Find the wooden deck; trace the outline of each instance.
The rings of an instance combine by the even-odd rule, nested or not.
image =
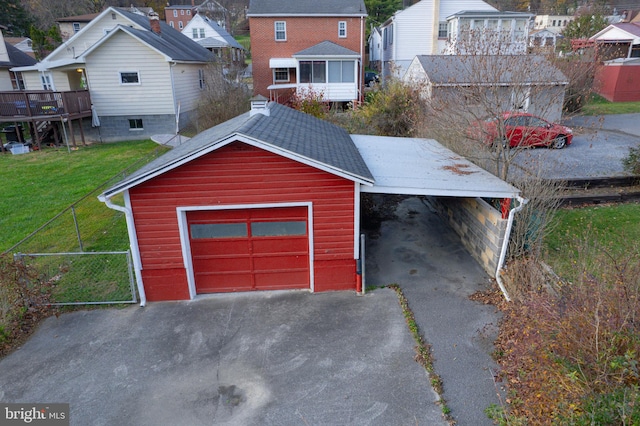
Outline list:
[[[66,122],[71,136],[73,145],[75,146],[75,138],[72,121],[92,116],[90,92],[87,90],[61,92],[51,91],[16,91],[0,92],[0,123],[28,123],[29,132],[33,141],[40,147],[41,137],[39,130],[46,127],[42,124],[52,125],[57,122],[63,127]],[[79,127],[83,144],[85,143],[83,131],[81,123]],[[22,134],[18,134],[18,139],[22,139]]]

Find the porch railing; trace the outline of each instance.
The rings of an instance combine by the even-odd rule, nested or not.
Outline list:
[[[71,91],[58,92],[52,91],[20,91],[0,92],[0,118],[13,118],[18,120],[22,118],[44,117],[57,115],[80,116],[91,115],[91,102],[90,95],[88,90]]]

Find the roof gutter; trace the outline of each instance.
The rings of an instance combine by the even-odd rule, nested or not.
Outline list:
[[[108,208],[124,213],[125,215],[133,262],[135,275],[140,299],[140,306],[143,307],[146,305],[146,296],[143,284],[141,270],[142,269],[139,248],[136,236],[135,226],[132,212],[130,208],[117,205],[112,203],[111,198],[101,195],[97,198],[106,204]],[[126,204],[129,205],[128,198],[128,191],[125,195]]]
[[[522,210],[529,200],[526,199],[519,196],[515,196],[519,203],[518,206],[510,210],[507,225],[499,259],[495,275],[495,278],[506,300],[511,302],[511,299],[507,291],[501,278],[500,273],[503,268],[505,260],[515,214],[516,213]]]

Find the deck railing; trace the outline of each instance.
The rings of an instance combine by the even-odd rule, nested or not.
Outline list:
[[[71,118],[75,116],[85,116],[91,114],[91,102],[90,95],[88,90],[78,90],[74,91],[57,92],[53,91],[20,91],[0,92],[0,119],[13,118],[17,120],[28,118],[52,116],[67,115]]]

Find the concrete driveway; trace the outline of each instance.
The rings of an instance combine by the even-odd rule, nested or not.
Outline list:
[[[362,297],[346,292],[311,294],[304,292],[270,292],[221,295],[191,302],[151,303],[146,308],[106,309],[71,313],[47,319],[23,347],[0,361],[0,401],[28,403],[70,403],[71,425],[309,425],[330,424],[353,425],[445,425],[425,371],[414,360],[414,346],[394,292],[388,289],[379,289]]]

